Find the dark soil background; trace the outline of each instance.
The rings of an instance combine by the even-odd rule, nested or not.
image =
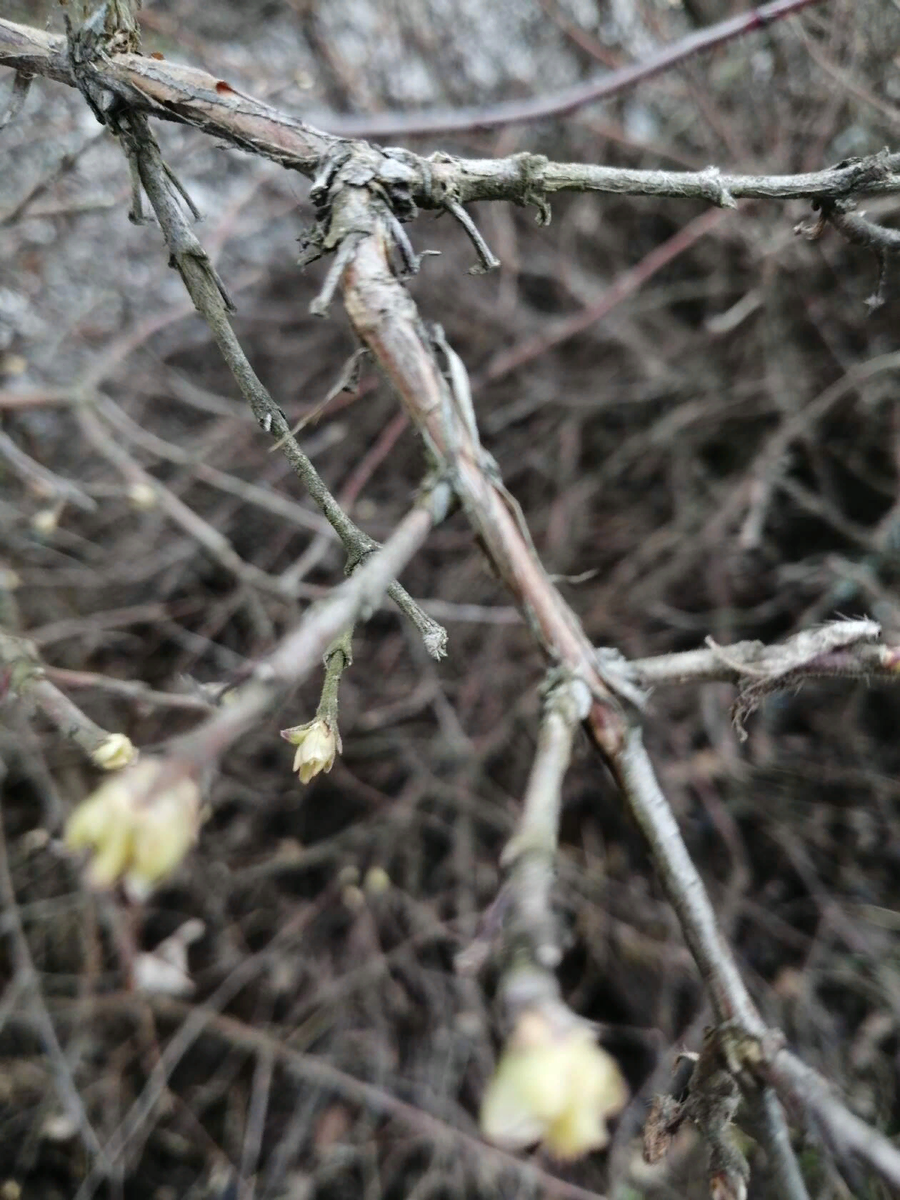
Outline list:
[[[459,515],[435,532],[402,581],[450,631],[450,657],[436,665],[393,609],[360,626],[341,693],[344,752],[331,773],[302,789],[277,729],[312,718],[318,679],[227,755],[196,853],[139,914],[87,891],[58,841],[62,819],[96,781],[77,751],[35,716],[7,702],[0,731],[4,828],[16,899],[64,1063],[47,1055],[30,987],[0,948],[0,1197],[74,1197],[87,1159],[56,1092],[65,1065],[102,1143],[143,1095],[147,1107],[103,1196],[133,1200],[431,1200],[562,1195],[551,1176],[616,1199],[704,1197],[703,1150],[687,1130],[661,1167],[642,1166],[638,1139],[649,1096],[670,1085],[675,1051],[698,1046],[707,1015],[700,985],[639,833],[585,743],[567,780],[559,900],[569,939],[561,976],[569,1003],[597,1024],[633,1089],[609,1151],[568,1167],[534,1155],[526,1172],[484,1156],[477,1143],[477,1103],[497,1053],[490,980],[461,977],[453,966],[498,887],[497,856],[514,822],[534,745],[543,662]],[[486,204],[474,214],[504,268],[484,278],[467,275],[474,253],[457,226],[425,216],[409,229],[416,249],[434,248],[411,291],[469,365],[483,437],[527,515],[537,546],[596,642],[638,656],[745,638],[777,639],[834,615],[870,615],[900,637],[900,412],[897,405],[899,295],[870,315],[878,264],[832,232],[812,243],[792,231],[813,216],[805,204],[753,203],[715,213],[696,202],[588,195],[558,198],[547,230],[528,211]],[[96,501],[92,511],[64,502],[0,458],[0,579],[4,606],[53,667],[83,674],[65,687],[92,717],[146,747],[191,727],[196,711],[119,697],[83,678],[89,672],[183,694],[236,678],[343,575],[341,548],[246,409],[167,260],[158,229],[130,225],[127,165],[75,92],[37,80],[22,114],[0,134],[0,428],[21,450]],[[900,1131],[900,692],[836,679],[767,699],[738,741],[728,685],[665,690],[652,697],[645,734],[663,783],[755,997],[800,1053],[837,1083],[855,1111],[890,1134]],[[734,0],[513,0],[149,1],[144,48],[197,64],[288,111],[357,113],[478,103],[552,91],[745,8]],[[778,173],[809,170],[900,143],[900,5],[890,0],[833,0],[562,120],[408,143],[484,157],[531,149],[561,160]],[[293,422],[322,401],[355,346],[338,303],[326,322],[307,315],[326,268],[298,271],[296,240],[311,215],[306,180],[175,125],[157,129],[165,155],[206,216],[197,231],[240,306],[235,326],[256,369]],[[381,539],[397,524],[423,474],[423,455],[388,388],[370,371],[300,435],[323,477],[362,527]],[[149,950],[192,917],[206,928],[190,952],[193,999],[147,998],[124,988],[124,928]],[[141,507],[138,467],[160,480],[270,582],[222,565],[160,507]],[[861,1178],[842,1181],[816,1138],[797,1136],[814,1197],[886,1196]],[[60,25],[52,6],[0,0],[0,17]],[[86,419],[84,406],[135,466],[114,465]],[[660,270],[647,257],[673,237],[685,243]],[[891,225],[900,199],[869,203],[867,213]],[[635,286],[610,308],[603,297],[636,270]],[[771,1195],[757,1170],[750,1197]],[[286,574],[297,600],[277,593]]]

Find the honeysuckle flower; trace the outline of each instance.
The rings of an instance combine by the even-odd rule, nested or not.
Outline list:
[[[572,1020],[559,1029],[540,1009],[528,1009],[521,1014],[484,1095],[480,1116],[480,1128],[487,1139],[509,1150],[521,1150],[539,1141],[558,1159],[575,1159],[608,1143],[607,1118],[620,1111],[626,1100],[626,1086],[615,1060],[596,1043],[590,1027]]]
[[[131,741],[126,735],[119,733],[112,733],[91,753],[91,758],[95,765],[105,770],[117,770],[130,764],[137,758],[138,752]]]
[[[177,868],[195,841],[199,825],[201,796],[199,787],[193,776],[173,776],[173,767],[159,759],[145,759],[118,772],[105,782],[74,811],[66,825],[65,844],[72,850],[90,849],[93,853],[87,871],[88,883],[97,888],[110,887],[121,879],[133,898],[142,899]]]
[[[282,737],[297,747],[292,769],[298,773],[301,782],[305,784],[321,772],[330,772],[336,756],[343,749],[337,726],[323,717],[318,717],[312,722],[280,731]]]

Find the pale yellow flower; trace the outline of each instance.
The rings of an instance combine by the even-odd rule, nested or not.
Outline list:
[[[575,1159],[593,1150],[601,1149],[608,1143],[607,1118],[620,1111],[627,1097],[626,1086],[615,1060],[596,1043],[590,1028],[573,1020],[560,1029],[536,1008],[522,1012],[484,1095],[480,1116],[480,1128],[487,1139],[509,1150],[521,1150],[540,1141],[558,1159]]]
[[[137,758],[138,752],[131,741],[126,735],[119,733],[112,733],[92,752],[91,758],[95,765],[105,770],[116,770],[127,766]]]
[[[195,841],[199,824],[200,790],[193,777],[172,775],[173,767],[159,759],[146,759],[120,771],[104,783],[73,812],[66,826],[65,842],[71,850],[90,849],[93,853],[87,872],[88,883],[97,888],[110,887],[121,879],[132,896],[142,899],[161,881],[177,868]]]
[[[297,771],[301,782],[305,784],[321,772],[330,772],[336,756],[343,749],[337,726],[320,716],[313,721],[303,725],[288,728],[281,731],[281,736],[297,747],[292,770]]]

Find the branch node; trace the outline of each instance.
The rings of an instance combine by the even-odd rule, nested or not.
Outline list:
[[[352,259],[358,245],[365,235],[359,232],[351,232],[340,242],[321,289],[309,306],[309,311],[313,316],[326,317],[332,301],[339,285],[345,268]]]
[[[479,259],[477,264],[469,268],[468,273],[472,275],[484,274],[501,266],[500,260],[493,254],[474,222],[460,203],[448,197],[444,202],[444,207],[463,227],[473,244]]]
[[[536,223],[540,226],[548,226],[551,222],[551,208],[546,196],[546,187],[544,173],[549,161],[547,156],[526,152],[513,156],[519,168],[521,187],[521,194],[515,201],[523,206],[533,205],[537,208]]]
[[[698,178],[701,188],[702,195],[720,208],[737,208],[737,202],[725,186],[721,170],[717,167],[711,165],[699,174]]]

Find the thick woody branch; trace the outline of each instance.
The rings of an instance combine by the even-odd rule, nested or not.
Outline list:
[[[713,168],[698,172],[622,169],[590,164],[554,163],[539,155],[525,154],[494,160],[469,160],[439,153],[426,158],[404,151],[403,159],[413,169],[412,196],[420,207],[442,209],[450,202],[465,203],[477,200],[509,200],[522,204],[534,204],[546,215],[546,197],[561,190],[702,199],[728,208],[741,198],[790,199],[835,199],[900,191],[900,154],[879,154],[817,172],[782,176],[726,175]],[[255,153],[313,177],[324,157],[342,145],[357,146],[235,90],[229,83],[198,69],[132,53],[104,55],[83,67],[93,87],[106,92],[112,109],[116,100],[140,113],[189,125],[244,150]],[[0,19],[0,64],[33,75],[42,75],[74,87],[79,86],[63,37]]]
[[[311,173],[321,156],[339,140],[232,88],[226,81],[218,79],[202,70],[135,53],[124,53],[100,58],[88,68],[92,82],[137,111],[160,118],[188,124],[244,150],[258,153],[295,169]],[[65,37],[0,19],[0,64],[28,74],[45,76],[68,85],[78,87]]]
[[[599,702],[592,730],[606,753],[615,753],[622,740],[622,722],[592,645],[576,617],[541,565],[519,510],[478,441],[476,428],[459,409],[431,348],[413,302],[390,268],[388,229],[370,209],[361,189],[348,188],[338,203],[347,207],[333,219],[356,229],[371,227],[371,235],[360,242],[343,278],[345,306],[355,330],[380,363],[433,454],[448,465],[456,491],[496,573],[508,587],[548,656],[585,681]]]
[[[458,494],[495,570],[508,586],[547,654],[589,685],[594,699],[585,725],[611,769],[648,840],[668,897],[679,919],[686,940],[712,998],[718,1023],[738,1029],[747,1053],[735,1062],[740,1067],[752,1059],[755,1076],[793,1101],[797,1100],[795,1071],[803,1068],[787,1051],[779,1049],[776,1061],[762,1051],[772,1038],[744,984],[732,953],[720,932],[708,894],[686,848],[673,813],[660,788],[637,727],[631,724],[600,673],[595,656],[577,619],[543,570],[525,529],[492,464],[481,449],[473,423],[460,413],[435,357],[413,303],[390,269],[387,228],[367,209],[361,190],[348,189],[348,211],[341,214],[355,231],[368,227],[371,234],[360,241],[343,277],[345,303],[353,325],[390,378],[431,451],[445,461]],[[900,1167],[900,1152],[876,1131],[867,1130],[868,1140],[851,1133],[835,1145],[850,1145],[875,1170],[891,1179]],[[783,1115],[764,1092],[769,1117],[770,1151],[780,1177],[798,1181]],[[819,1122],[840,1122],[832,1107],[847,1115],[848,1129],[856,1131],[856,1120],[836,1100],[820,1106],[820,1092],[803,1097]],[[772,1063],[789,1064],[776,1072]]]

